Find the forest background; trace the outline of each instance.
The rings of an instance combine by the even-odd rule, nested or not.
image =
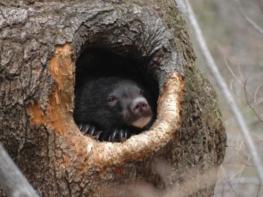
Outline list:
[[[246,120],[262,160],[263,158],[263,60],[263,0],[219,0],[191,0],[190,2],[196,15],[210,50],[218,66],[220,71],[227,83]],[[217,184],[215,196],[233,197],[234,196],[263,196],[263,190],[259,185],[259,181],[257,177],[257,173],[252,161],[252,157],[247,148],[244,138],[236,121],[223,95],[221,90],[217,85],[215,78],[211,73],[196,41],[192,30],[192,38],[197,56],[199,66],[203,73],[216,88],[220,106],[222,112],[228,139],[228,145],[225,160],[220,170],[221,177]]]

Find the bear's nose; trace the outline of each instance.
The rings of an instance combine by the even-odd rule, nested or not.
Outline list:
[[[142,112],[146,110],[148,106],[146,102],[140,102],[135,105],[135,109],[133,110],[137,110],[141,112]]]
[[[150,113],[150,107],[146,99],[142,97],[138,97],[140,98],[136,98],[132,103],[131,109],[134,114],[137,115],[148,115],[146,114]]]

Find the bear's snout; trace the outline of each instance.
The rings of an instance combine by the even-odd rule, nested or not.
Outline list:
[[[132,103],[131,104],[131,110],[133,114],[139,117],[141,116],[145,116],[151,114],[151,109],[147,101],[144,97],[139,97],[135,99],[134,99]]]
[[[130,106],[130,109],[134,117],[134,120],[131,125],[132,125],[138,128],[142,128],[146,126],[151,121],[152,117],[152,111],[150,106],[146,99],[147,98],[141,97],[136,97],[132,102]]]

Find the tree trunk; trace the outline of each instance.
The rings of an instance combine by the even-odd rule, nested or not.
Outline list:
[[[36,2],[28,0],[18,3],[14,0],[6,3],[0,3],[0,96],[1,104],[0,119],[1,123],[0,139],[9,153],[33,186],[43,196],[142,196],[143,191],[152,196],[212,196],[216,178],[217,169],[224,157],[226,142],[225,132],[221,120],[221,115],[217,108],[216,95],[210,84],[201,76],[195,64],[195,59],[183,21],[174,0],[125,0],[121,1],[113,0],[104,1],[98,0],[88,0],[81,2]],[[158,100],[157,118],[150,130],[132,137],[122,143],[99,142],[81,134],[73,119],[75,82],[79,76],[75,74],[75,69],[80,66],[77,62],[86,49],[103,48],[122,57],[127,57],[144,62],[145,77],[151,74],[158,84],[160,93]]]

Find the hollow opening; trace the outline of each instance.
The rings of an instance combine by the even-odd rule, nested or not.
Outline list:
[[[86,48],[80,55],[76,62],[75,91],[75,96],[74,119],[80,130],[84,134],[92,137],[100,141],[104,141],[119,142],[124,141],[131,136],[142,132],[149,129],[156,118],[157,101],[159,94],[159,84],[150,64],[151,57],[141,57],[137,54],[116,52],[112,50],[103,48]]]

